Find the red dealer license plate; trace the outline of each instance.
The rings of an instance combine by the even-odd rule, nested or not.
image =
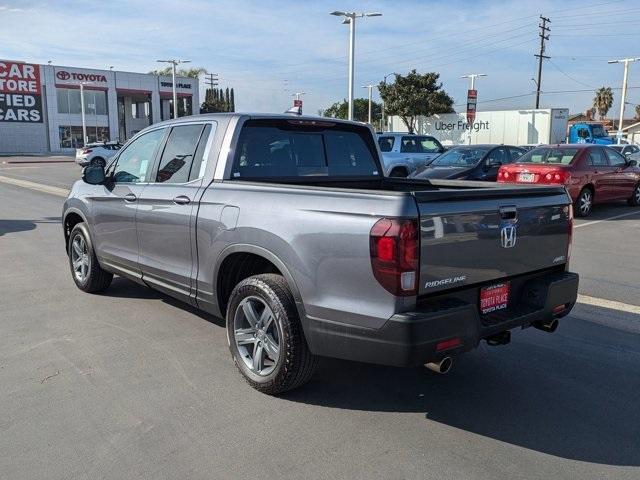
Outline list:
[[[483,315],[502,310],[507,308],[510,289],[510,282],[506,282],[486,287],[480,289],[480,310]]]

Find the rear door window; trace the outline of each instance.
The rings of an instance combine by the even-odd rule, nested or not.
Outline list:
[[[276,120],[249,120],[243,127],[239,139],[231,175],[234,179],[251,178],[331,176],[368,177],[379,175],[375,158],[376,150],[369,129],[330,122],[323,122]]]
[[[592,148],[589,152],[588,161],[590,166],[607,166],[608,164],[603,152],[601,148]]]
[[[394,137],[387,136],[385,137],[379,137],[378,142],[381,151],[384,152],[391,152],[393,148],[394,142]]]
[[[412,136],[405,136],[401,138],[401,144],[400,151],[403,153],[419,153],[420,150],[419,143],[416,137]]]
[[[158,183],[185,183],[189,180],[189,176],[195,153],[204,125],[200,124],[193,124],[191,125],[181,125],[173,127],[169,135],[160,160],[155,180]]]

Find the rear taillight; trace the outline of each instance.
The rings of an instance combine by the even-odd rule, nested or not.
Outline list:
[[[565,170],[558,170],[556,171],[552,171],[540,176],[540,180],[544,180],[544,183],[549,183],[568,184],[570,179],[570,173]]]
[[[370,253],[373,272],[376,279],[389,292],[397,296],[409,296],[417,294],[419,258],[419,240],[417,220],[409,219],[382,218],[375,223],[370,232]]]
[[[568,207],[568,242],[566,259],[567,267],[571,256],[572,245],[573,229],[574,218],[573,211],[573,206],[571,203]]]
[[[82,154],[87,154],[92,153],[92,149],[85,148],[84,150],[83,148]]]

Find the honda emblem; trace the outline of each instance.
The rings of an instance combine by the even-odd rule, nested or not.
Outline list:
[[[511,248],[515,246],[517,238],[516,227],[512,225],[508,225],[501,228],[500,236],[501,240],[501,246],[504,248]]]

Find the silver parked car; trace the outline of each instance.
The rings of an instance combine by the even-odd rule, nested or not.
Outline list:
[[[419,135],[406,133],[386,132],[378,135],[378,142],[383,158],[383,163],[386,176],[395,177],[407,177],[417,169],[425,166],[429,164],[442,153],[446,150],[437,139],[431,136]]]

